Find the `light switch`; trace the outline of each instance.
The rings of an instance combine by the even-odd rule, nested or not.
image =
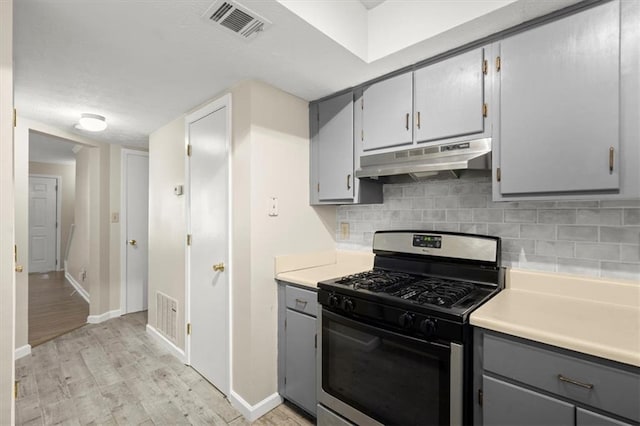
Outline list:
[[[174,188],[174,193],[176,196],[180,196],[183,195],[184,191],[184,189],[183,185],[176,185]]]
[[[268,215],[272,217],[278,216],[278,199],[275,197],[271,197],[269,198],[268,211]]]
[[[114,223],[119,223],[119,212],[112,212],[111,215],[111,222]]]

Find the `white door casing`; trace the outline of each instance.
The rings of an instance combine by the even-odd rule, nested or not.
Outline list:
[[[123,314],[145,310],[148,304],[148,224],[149,164],[148,153],[140,151],[122,149],[121,165],[122,169],[121,230],[121,272],[122,276],[121,285],[121,310]]]
[[[29,175],[29,272],[41,273],[56,270],[58,266],[59,243],[60,237],[59,233],[60,199],[58,195],[60,187],[60,177],[40,175]]]
[[[230,224],[231,220],[229,195],[230,186],[231,96],[227,95],[187,117],[185,129],[187,143],[191,145],[191,156],[187,156],[187,231],[191,236],[191,245],[187,247],[187,291],[186,300],[187,320],[191,325],[191,334],[186,337],[187,360],[189,364],[226,395],[230,393],[231,373],[231,344],[230,325],[231,305]],[[224,265],[224,270],[214,270],[214,265]]]

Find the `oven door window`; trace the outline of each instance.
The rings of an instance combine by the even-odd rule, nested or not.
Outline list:
[[[449,425],[450,385],[449,375],[450,363],[450,347],[428,342],[380,329],[333,313],[323,309],[322,314],[322,387],[326,392],[381,423],[404,425]]]

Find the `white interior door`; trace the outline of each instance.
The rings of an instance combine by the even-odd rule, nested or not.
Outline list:
[[[29,176],[29,272],[35,272],[39,273],[52,271],[56,269],[57,257],[57,179],[52,177],[43,177]]]
[[[229,207],[228,190],[229,177],[228,158],[229,147],[228,130],[228,108],[226,104],[217,109],[210,107],[194,117],[187,118],[188,136],[192,151],[189,161],[190,232],[193,237],[189,249],[189,289],[191,333],[189,343],[189,355],[191,365],[222,392],[229,394],[229,274],[228,255],[229,251],[228,216]]]
[[[148,189],[149,164],[147,152],[123,151],[122,159],[124,204],[122,208],[122,219],[124,247],[125,253],[123,289],[125,299],[122,304],[125,313],[147,310],[148,299]]]

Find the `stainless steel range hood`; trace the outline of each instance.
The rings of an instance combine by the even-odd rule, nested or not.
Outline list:
[[[458,177],[462,170],[489,170],[491,166],[491,138],[486,138],[469,141],[430,146],[422,148],[415,148],[389,153],[366,155],[360,157],[360,168],[355,172],[355,176],[361,179],[366,178],[388,183],[421,181],[427,179],[449,177],[453,174]]]

